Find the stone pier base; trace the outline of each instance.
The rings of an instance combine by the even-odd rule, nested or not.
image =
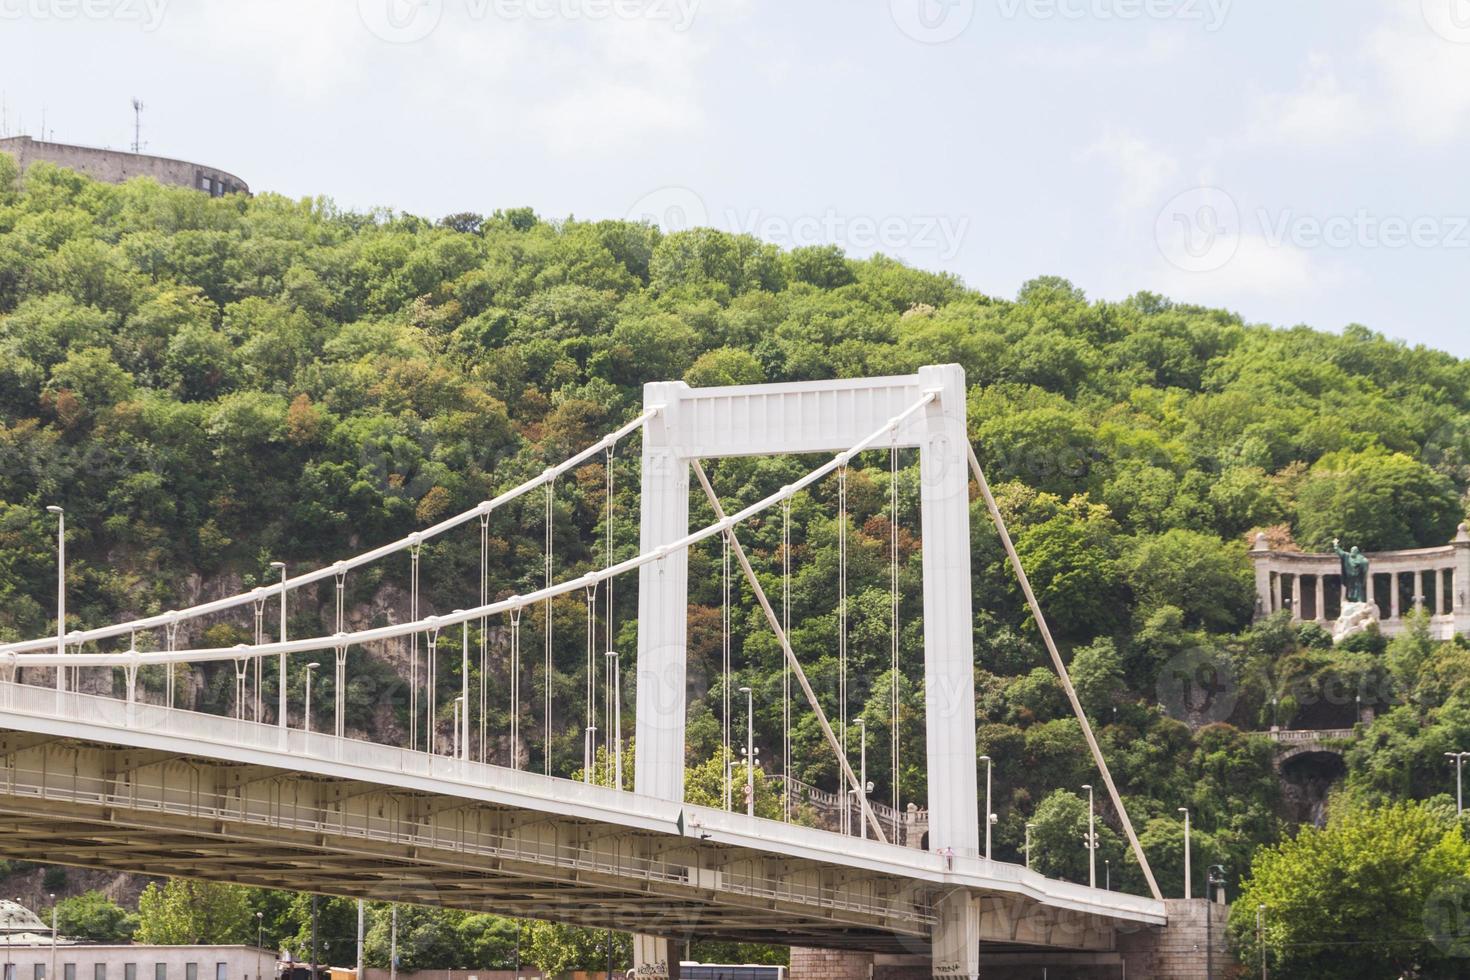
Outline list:
[[[1228,907],[1197,900],[1167,900],[1168,926],[1118,930],[1112,951],[1082,952],[1012,946],[991,951],[981,947],[979,974],[981,978],[1068,980],[1228,980],[1236,975],[1239,965],[1227,948],[1225,927]],[[792,948],[789,980],[929,980],[933,976],[930,958]],[[1210,942],[1206,943],[1207,913]]]

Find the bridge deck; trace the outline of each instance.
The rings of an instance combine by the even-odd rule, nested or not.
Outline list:
[[[927,952],[935,899],[953,888],[986,894],[986,939],[1076,948],[1106,948],[1118,924],[1162,924],[1162,902],[1050,880],[1013,865],[957,856],[950,868],[939,855],[442,756],[151,705],[0,682],[0,856],[156,874],[173,874],[374,899],[436,904],[683,938],[688,936],[899,952]]]

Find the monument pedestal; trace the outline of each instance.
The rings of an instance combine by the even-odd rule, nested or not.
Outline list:
[[[1333,639],[1335,644],[1339,644],[1352,636],[1366,632],[1379,624],[1378,610],[1373,603],[1363,602],[1351,602],[1344,605],[1340,615],[1333,628]]]

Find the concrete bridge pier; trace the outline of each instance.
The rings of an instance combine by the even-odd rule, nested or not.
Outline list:
[[[955,980],[977,980],[980,975],[981,909],[980,898],[967,892],[957,890],[943,897],[935,906],[937,921],[932,942],[932,977]]]
[[[679,960],[676,943],[667,939],[644,935],[634,935],[633,940],[633,954],[632,977],[638,980],[679,980]]]

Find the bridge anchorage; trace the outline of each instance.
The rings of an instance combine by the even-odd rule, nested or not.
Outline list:
[[[1115,952],[1121,934],[1165,925],[1169,915],[967,438],[964,373],[951,364],[900,377],[700,389],[677,382],[646,385],[643,413],[603,439],[492,500],[390,544],[274,583],[193,607],[107,626],[57,634],[0,647],[0,856],[498,912],[635,933],[635,973],[660,978],[675,973],[681,940],[715,938],[927,957],[934,976],[976,977],[995,948]],[[789,641],[790,596],[768,597],[741,540],[741,526],[758,514],[779,513],[789,545],[791,499],[822,479],[838,481],[839,529],[845,525],[848,465],[862,452],[911,450],[919,455],[928,849],[900,846],[898,794],[879,812],[853,763],[846,679],[846,564],[837,582],[840,672],[836,718],[829,719]],[[1151,891],[1151,899],[1059,881],[989,858],[978,818],[969,531],[970,480],[978,484]],[[727,768],[723,808],[685,803],[689,548],[718,543],[726,589],[741,575],[783,652],[783,719],[794,701],[812,712],[838,765],[843,833],[797,825],[787,804],[779,821],[737,811]],[[373,649],[408,652],[407,744],[387,745],[346,736],[346,675]],[[605,461],[607,540],[597,544],[603,567],[559,579],[553,550],[556,480],[598,460]],[[571,708],[556,690],[552,603],[563,596],[586,601],[583,778],[555,772],[553,716]],[[543,585],[524,594],[495,599],[488,593],[489,521],[503,506],[540,493],[545,500]],[[419,578],[430,545],[460,527],[480,534],[478,605],[427,616]],[[825,454],[824,462],[764,498],[727,513],[700,461],[773,454]],[[408,564],[409,621],[348,630],[344,594],[349,576],[374,563]],[[614,581],[638,575],[632,789],[624,789],[624,693],[614,643]],[[618,559],[612,545],[614,452],[636,433],[642,437],[638,554]],[[234,663],[234,717],[179,708],[173,679],[179,664]],[[303,654],[314,658],[305,683],[325,664],[333,675],[332,733],[290,725],[288,669]],[[324,636],[290,639],[286,616],[293,591],[335,594],[335,628]],[[190,646],[194,625],[244,615],[254,642],[228,647]],[[83,691],[82,674],[120,678],[119,697]],[[691,531],[690,493],[705,498],[716,520]],[[529,731],[525,677],[540,696],[542,732]],[[440,701],[440,676],[457,664],[461,687],[449,705]],[[504,732],[491,731],[490,694],[509,697]],[[730,685],[725,683],[722,725],[727,755],[732,747]],[[279,691],[273,720],[261,691],[273,667]],[[488,638],[492,625],[510,634],[503,659]],[[535,631],[543,648],[539,665],[521,652]],[[506,671],[507,691],[489,690],[491,668]],[[162,669],[162,692],[145,693],[148,674]],[[788,740],[779,775],[792,786]],[[727,606],[723,674],[730,675]]]

